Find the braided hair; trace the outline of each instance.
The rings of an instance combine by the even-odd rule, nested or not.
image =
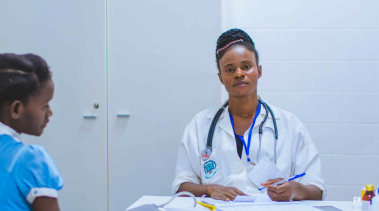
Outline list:
[[[19,55],[13,54],[0,54],[0,108],[2,108],[6,103],[10,103],[16,100],[19,100],[25,104],[30,96],[37,93],[41,85],[45,82],[51,79],[51,73],[48,66],[44,59],[39,56],[32,54]]]
[[[219,61],[232,46],[243,46],[248,50],[255,54],[255,58],[258,66],[259,62],[259,55],[254,43],[250,36],[244,31],[240,29],[236,29],[231,29],[221,34],[217,40],[216,51],[215,53],[217,66],[220,72],[220,70]]]

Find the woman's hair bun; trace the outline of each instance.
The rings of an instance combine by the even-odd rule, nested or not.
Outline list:
[[[222,48],[227,45],[231,42],[241,39],[245,42],[249,42],[254,45],[254,43],[250,36],[244,31],[240,29],[234,28],[235,29],[231,29],[221,34],[217,41],[217,45],[216,50]]]
[[[250,36],[244,31],[236,28],[228,30],[220,35],[217,41],[216,48],[216,58],[217,66],[220,72],[219,61],[224,55],[228,50],[230,48],[233,46],[243,46],[248,50],[255,54],[256,63],[258,66],[259,62],[259,55],[254,43]]]

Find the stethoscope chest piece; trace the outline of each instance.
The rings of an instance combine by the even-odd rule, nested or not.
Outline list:
[[[206,147],[203,151],[202,149],[201,155],[201,159],[204,161],[206,161],[210,158],[212,151],[210,147]]]

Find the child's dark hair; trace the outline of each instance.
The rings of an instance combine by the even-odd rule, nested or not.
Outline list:
[[[23,102],[27,102],[29,96],[39,91],[40,85],[47,81],[51,78],[51,73],[48,66],[44,59],[37,55],[31,54],[20,55],[12,54],[0,54],[0,108],[6,104],[6,103],[10,103],[16,100],[19,100]]]
[[[247,49],[255,54],[256,62],[258,66],[259,62],[259,55],[257,50],[256,50],[254,42],[246,32],[240,29],[230,29],[220,35],[217,41],[216,52],[216,58],[217,66],[220,72],[219,60],[224,56],[224,55],[230,47],[240,45],[238,46],[243,46]]]

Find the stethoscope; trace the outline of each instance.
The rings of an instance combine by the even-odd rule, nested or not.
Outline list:
[[[262,100],[258,99],[261,104],[262,105],[263,105],[266,111],[265,117],[264,118],[259,127],[259,146],[257,156],[257,162],[259,162],[259,156],[261,149],[262,136],[263,132],[263,127],[268,117],[268,111],[270,112],[274,126],[275,131],[274,132],[275,136],[274,145],[274,151],[275,165],[277,162],[277,155],[276,150],[277,146],[278,134],[276,120],[273,112],[269,106]],[[209,131],[208,135],[206,148],[202,151],[201,156],[202,160],[206,161],[207,160],[208,160],[212,152],[212,142],[215,129],[217,123],[221,115],[224,111],[228,104],[228,100],[218,111],[215,115],[212,121]]]

